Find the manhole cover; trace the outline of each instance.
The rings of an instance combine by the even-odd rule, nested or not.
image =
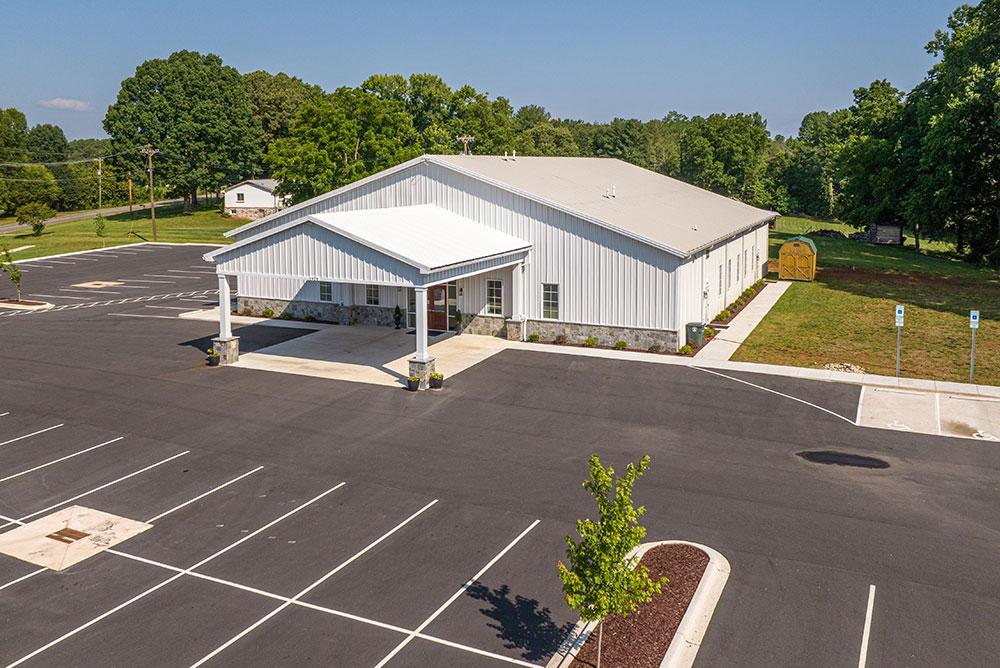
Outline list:
[[[831,451],[805,451],[796,453],[796,455],[813,463],[830,464],[877,469],[889,468],[889,463],[880,459],[855,454]]]

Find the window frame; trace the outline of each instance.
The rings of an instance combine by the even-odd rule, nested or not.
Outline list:
[[[245,203],[245,194],[241,192],[237,192],[239,193],[236,193],[236,202],[239,203]]]
[[[319,281],[319,301],[327,303],[331,303],[333,301],[332,296],[332,289],[333,283],[329,281]],[[328,293],[326,298],[324,298],[324,287]]]
[[[485,311],[487,315],[503,315],[503,283],[502,279],[492,279],[486,279],[486,306]]]
[[[365,284],[365,299],[366,305],[373,306],[380,306],[379,291],[379,285]]]
[[[542,283],[541,318],[547,320],[559,320],[561,304],[560,283]],[[552,311],[552,307],[546,305],[551,302],[549,297],[553,292],[555,296],[554,316],[547,314]]]

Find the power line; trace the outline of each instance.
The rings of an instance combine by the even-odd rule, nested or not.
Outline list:
[[[17,162],[0,162],[0,167],[30,167],[37,166],[41,167],[56,166],[61,166],[92,162],[98,162],[104,159],[112,157],[116,157],[128,153],[132,151],[127,152],[122,152],[105,156],[100,156],[92,158],[86,158],[63,161],[55,162],[33,163]]]

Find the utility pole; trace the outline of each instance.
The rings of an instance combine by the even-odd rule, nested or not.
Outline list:
[[[129,205],[130,219],[132,218],[133,210],[133,183],[131,173],[130,171],[129,173],[128,183],[129,187]]]
[[[152,159],[153,155],[161,151],[152,148],[150,144],[147,144],[144,149],[140,149],[140,153],[147,155],[148,161],[149,187],[150,203],[153,238],[153,242],[157,241],[157,237],[155,217],[155,205],[153,187],[153,172]]]
[[[462,141],[464,148],[464,155],[470,155],[469,146],[470,143],[475,141],[475,137],[466,135],[455,137],[456,141]]]
[[[98,210],[100,211],[102,208],[102,174],[103,158],[98,158],[98,168],[99,190],[99,203]]]

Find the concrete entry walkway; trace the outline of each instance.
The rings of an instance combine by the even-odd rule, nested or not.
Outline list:
[[[238,362],[230,366],[389,386],[403,386],[408,375],[408,361],[413,357],[414,341],[413,330],[363,326],[327,326],[313,333],[241,356]],[[428,354],[436,360],[437,371],[449,378],[508,347],[507,341],[494,337],[442,332],[435,335],[432,331],[429,340]]]
[[[730,322],[727,328],[719,330],[714,338],[699,351],[695,356],[699,363],[705,361],[727,361],[762,320],[790,286],[789,282],[770,283],[736,316]]]

